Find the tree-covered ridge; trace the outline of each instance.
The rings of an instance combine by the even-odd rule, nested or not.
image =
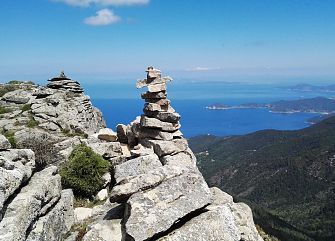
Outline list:
[[[335,232],[333,228],[335,223],[335,117],[331,117],[313,126],[297,131],[281,131],[271,130],[259,131],[248,135],[225,138],[212,137],[208,136],[191,139],[190,144],[197,156],[200,168],[210,185],[217,186],[227,191],[238,199],[245,201],[257,208],[256,220],[268,226],[267,231],[284,240],[306,240],[310,238],[316,240],[334,240]],[[273,217],[277,218],[277,222],[273,221]]]

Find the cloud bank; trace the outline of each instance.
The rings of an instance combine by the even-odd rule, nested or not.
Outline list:
[[[139,5],[143,5],[148,4],[150,0],[53,0],[51,1],[58,2],[62,2],[69,5],[73,6],[88,7],[95,4],[95,5],[114,6],[124,6]]]
[[[84,20],[84,23],[88,25],[99,26],[108,25],[116,23],[120,21],[121,21],[121,17],[118,16],[114,14],[114,12],[108,9],[103,9],[96,12],[96,15],[89,17]]]

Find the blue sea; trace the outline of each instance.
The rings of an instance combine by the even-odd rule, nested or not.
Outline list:
[[[318,96],[333,97],[335,93],[301,92],[292,91],[287,87],[270,84],[237,83],[221,82],[175,82],[168,85],[168,97],[171,101],[172,107],[181,114],[181,129],[185,137],[192,137],[197,135],[210,134],[219,136],[236,135],[245,134],[264,129],[293,130],[300,129],[309,126],[307,120],[319,114],[305,113],[283,114],[270,112],[266,109],[240,109],[218,110],[209,110],[204,107],[216,103],[222,103],[228,105],[235,105],[249,103],[268,103],[279,100],[292,100],[302,98],[309,98]],[[140,96],[141,91],[136,90],[133,83],[118,83],[101,86],[102,90],[109,93],[110,97],[106,98],[92,98],[92,103],[102,111],[107,123],[108,127],[114,129],[118,123],[128,124],[139,115],[141,115],[144,103]],[[86,88],[87,93],[90,88]]]

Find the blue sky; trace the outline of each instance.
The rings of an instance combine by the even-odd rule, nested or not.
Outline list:
[[[89,82],[127,80],[142,76],[144,68],[149,65],[157,66],[165,73],[181,79],[250,80],[267,80],[280,81],[286,79],[310,79],[335,80],[335,0],[180,0],[0,0],[0,81],[6,81],[12,79],[26,79],[43,80],[53,76],[63,69],[72,77]]]

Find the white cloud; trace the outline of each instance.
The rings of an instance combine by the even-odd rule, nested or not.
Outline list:
[[[187,71],[211,71],[220,70],[223,68],[219,67],[194,67],[196,68],[191,68],[185,70]]]
[[[141,5],[148,4],[150,0],[51,0],[57,2],[62,2],[69,5],[76,6],[84,7],[88,7],[95,4],[97,5],[112,6],[120,6]]]
[[[122,18],[114,14],[114,12],[108,9],[103,9],[101,10],[96,12],[96,15],[94,16],[89,17],[84,20],[84,23],[90,25],[96,26],[107,25],[113,24],[119,22],[121,19]]]

